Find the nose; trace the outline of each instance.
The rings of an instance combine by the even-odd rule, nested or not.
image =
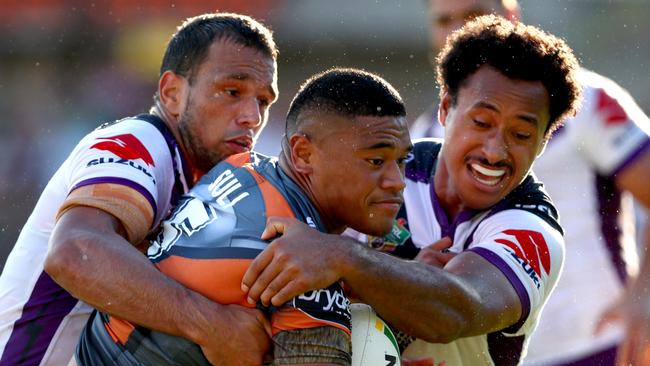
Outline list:
[[[262,125],[263,120],[262,111],[258,101],[256,97],[251,97],[241,101],[239,113],[237,121],[238,124],[246,128],[253,129]]]
[[[393,162],[385,165],[386,169],[383,175],[379,186],[383,189],[388,190],[395,192],[401,192],[405,188],[406,184],[405,180],[404,173],[400,166],[397,162]]]
[[[485,139],[483,146],[483,152],[485,157],[490,164],[496,164],[506,159],[507,158],[508,146],[503,131],[496,129],[496,130]]]

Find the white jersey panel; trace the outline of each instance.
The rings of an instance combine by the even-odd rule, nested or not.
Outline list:
[[[166,203],[170,202],[171,194],[174,182],[174,174],[172,160],[168,147],[160,131],[150,123],[140,120],[126,120],[94,131],[83,139],[72,153],[70,162],[68,166],[76,168],[70,170],[66,178],[68,186],[76,188],[82,185],[98,183],[115,183],[127,185],[139,191],[149,200],[157,220],[170,209]],[[151,146],[160,146],[152,149]],[[154,222],[154,228],[158,222]]]
[[[650,121],[628,93],[612,81],[592,72],[582,71],[580,75],[584,96],[581,108],[575,117],[565,124],[566,131],[577,152],[602,175],[610,175],[618,170],[625,161],[641,146],[647,142],[650,131]]]

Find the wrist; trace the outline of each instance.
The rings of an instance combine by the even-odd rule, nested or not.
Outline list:
[[[330,249],[337,254],[334,258],[333,268],[341,280],[348,282],[354,277],[354,273],[360,268],[358,262],[359,258],[363,256],[363,252],[365,248],[363,244],[351,238],[345,237],[337,236],[338,240],[334,240],[334,245]]]
[[[188,289],[187,288],[183,298],[185,299],[184,305],[181,309],[180,315],[177,319],[177,326],[181,337],[188,339],[197,344],[202,346],[206,344],[210,337],[214,337],[215,330],[218,329],[223,322],[224,311],[223,306],[206,298],[199,294]]]

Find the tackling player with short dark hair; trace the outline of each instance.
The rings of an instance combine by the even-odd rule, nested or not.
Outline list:
[[[224,308],[161,274],[137,248],[147,235],[154,231],[180,197],[212,166],[231,154],[249,151],[268,117],[268,109],[277,97],[277,49],[269,29],[249,16],[216,12],[187,19],[171,39],[164,58],[154,105],[151,112],[104,125],[84,137],[48,183],[9,256],[0,279],[0,365],[68,365],[81,331],[93,307],[160,331],[185,337],[201,345],[210,359],[230,359],[243,365],[254,364],[268,348],[269,341],[264,331],[256,328],[261,313],[254,309]],[[229,328],[233,334],[223,333],[223,328]]]

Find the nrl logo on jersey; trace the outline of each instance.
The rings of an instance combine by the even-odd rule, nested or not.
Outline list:
[[[403,245],[411,236],[411,234],[406,227],[407,221],[403,218],[398,218],[394,223],[390,233],[383,237],[378,237],[368,236],[367,241],[369,246],[380,251],[387,252],[393,252],[399,246]]]

